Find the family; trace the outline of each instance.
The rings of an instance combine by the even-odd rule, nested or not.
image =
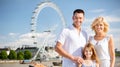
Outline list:
[[[56,41],[55,49],[57,53],[58,53],[63,57],[62,60],[62,67],[114,67],[115,61],[115,56],[114,43],[112,35],[107,34],[107,33],[109,29],[109,24],[105,21],[104,17],[100,17],[94,18],[96,19],[92,22],[91,27],[91,28],[94,32],[95,33],[93,37],[93,35],[88,35],[88,33],[84,30],[82,29],[82,25],[85,17],[85,13],[84,10],[80,9],[75,9],[77,10],[74,10],[72,18],[73,22],[71,26],[68,27],[63,29],[60,34]]]

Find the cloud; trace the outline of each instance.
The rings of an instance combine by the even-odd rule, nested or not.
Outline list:
[[[120,17],[115,16],[103,15],[98,15],[104,17],[106,21],[110,23],[113,22],[120,22]],[[85,22],[93,22],[95,18],[99,17],[97,16],[98,17],[86,18],[85,17]]]
[[[94,10],[89,11],[95,13],[100,13],[105,11],[105,9],[96,9]]]
[[[118,28],[113,28],[108,31],[111,33],[120,33],[120,29]]]
[[[94,17],[92,18],[85,18],[85,23],[88,22],[94,22],[92,21],[96,18]]]
[[[11,36],[17,35],[14,33],[9,33],[10,37]]]
[[[120,45],[120,35],[118,35],[114,37],[113,36],[114,42],[115,49],[116,47],[118,51],[120,51],[120,47],[119,49]]]
[[[5,46],[9,46],[13,48],[14,49],[17,47],[22,47],[20,46],[24,45],[37,46],[48,43],[48,44],[52,44],[52,46],[55,41],[55,39],[56,35],[52,33],[44,32],[42,33],[38,33],[34,34],[34,36],[35,34],[37,38],[36,39],[36,40],[38,44],[39,45],[34,45],[33,42],[35,42],[35,38],[31,38],[33,35],[33,34],[34,33],[29,33],[23,34],[18,36],[19,39],[14,40],[14,41],[9,42],[5,42],[4,41],[4,45],[3,44],[3,43],[0,43],[0,46]],[[7,40],[7,39],[6,38],[6,40]],[[44,42],[44,43],[43,44],[43,42]]]
[[[110,22],[120,22],[120,17],[112,16],[104,16],[107,21]]]
[[[95,10],[90,10],[90,12],[95,13],[97,13],[96,17],[95,17],[89,18],[86,19],[87,22],[93,21],[95,18],[99,16],[103,16],[108,22],[120,22],[120,10],[118,9],[114,11],[109,12],[104,9],[93,9]]]
[[[4,46],[8,47],[9,47],[9,46],[13,48],[20,47],[23,45],[38,46],[45,44],[47,45],[47,43],[52,46],[53,46],[53,43],[55,46],[54,42],[55,44],[56,34],[54,33],[53,32],[57,29],[58,25],[57,24],[53,25],[51,28],[50,27],[48,31],[45,31],[41,33],[27,33],[23,34],[15,33],[10,33],[7,35],[2,36],[4,35],[0,35],[1,36],[3,37],[0,37],[0,47],[6,47]],[[37,38],[32,38],[32,36],[35,36]],[[34,42],[37,42],[37,45],[34,44]]]

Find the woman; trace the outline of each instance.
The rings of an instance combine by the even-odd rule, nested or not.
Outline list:
[[[90,43],[91,41],[94,45],[98,56],[100,60],[100,67],[114,67],[115,61],[115,55],[114,46],[113,37],[112,36],[107,34],[109,28],[109,24],[107,23],[103,17],[100,17],[96,18],[93,22],[91,26],[92,30],[94,30],[95,34],[94,36],[90,36]]]

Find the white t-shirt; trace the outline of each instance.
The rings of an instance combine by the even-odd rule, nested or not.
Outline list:
[[[72,26],[64,29],[63,30],[57,40],[59,42],[62,44],[64,50],[70,54],[72,54],[74,56],[80,56],[81,58],[82,55],[82,51],[81,53],[82,49],[86,43],[88,39],[88,36],[86,32],[82,30],[81,31],[79,35],[78,32],[74,27],[75,26]],[[63,60],[62,67],[76,67],[76,64],[70,60],[66,58],[63,57]]]

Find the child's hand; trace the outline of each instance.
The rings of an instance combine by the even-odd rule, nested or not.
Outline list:
[[[82,59],[84,58],[78,57],[74,57],[74,60],[73,61],[78,64],[82,64],[84,60]]]
[[[77,63],[82,64],[84,60],[82,59],[84,58],[78,57],[77,62]]]

